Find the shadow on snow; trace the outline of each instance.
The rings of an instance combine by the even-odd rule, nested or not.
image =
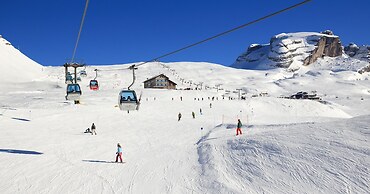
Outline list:
[[[82,160],[83,162],[98,163],[116,163],[114,161],[110,161],[100,160]]]
[[[22,121],[27,121],[28,122],[32,120],[21,118],[12,117],[11,119]]]
[[[21,154],[36,155],[40,155],[44,153],[34,151],[24,150],[8,149],[0,149],[0,152],[8,153],[17,154]]]

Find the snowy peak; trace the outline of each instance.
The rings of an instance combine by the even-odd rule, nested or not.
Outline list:
[[[370,62],[370,45],[357,46],[355,43],[350,43],[349,45],[344,47],[344,50],[347,55],[356,59]]]
[[[247,69],[266,69],[278,67],[288,68],[294,70],[299,69],[302,65],[306,66],[315,62],[319,58],[326,56],[334,57],[341,56],[343,52],[341,42],[338,36],[336,36],[330,31],[328,30],[320,33],[312,32],[286,33],[282,33],[274,36],[270,39],[270,43],[265,45],[253,44],[249,47],[247,51],[237,58],[236,62],[231,66],[233,67]]]
[[[1,83],[17,82],[26,82],[34,80],[40,78],[42,75],[42,66],[26,56],[17,49],[13,47],[11,43],[5,39],[0,35],[0,64],[1,72],[7,72],[2,75],[0,79]]]

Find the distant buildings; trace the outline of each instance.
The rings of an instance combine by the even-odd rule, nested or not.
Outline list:
[[[169,79],[168,77],[163,74],[159,74],[161,75],[156,76],[145,81],[144,82],[144,88],[148,88],[163,89],[176,89],[176,86],[177,84],[170,80]]]

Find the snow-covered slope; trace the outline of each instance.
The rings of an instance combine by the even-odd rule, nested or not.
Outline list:
[[[1,82],[3,83],[26,82],[38,79],[43,75],[42,70],[42,66],[26,56],[17,49],[12,46],[11,43],[6,40],[0,35],[0,60],[1,78]]]
[[[139,67],[133,89],[142,94],[142,102],[139,111],[123,112],[117,106],[117,97],[120,90],[132,82],[132,71],[122,69],[132,64],[86,68],[88,76],[80,82],[82,90],[81,104],[77,105],[65,100],[64,68],[58,67],[45,67],[48,78],[35,83],[10,86],[0,94],[0,193],[213,193],[369,193],[370,189],[370,141],[370,108],[370,92],[369,73],[360,74],[347,68],[352,61],[325,58],[296,72],[289,72],[285,69],[261,70],[241,70],[208,63],[149,63]],[[143,89],[143,81],[162,73],[178,84],[178,90]],[[315,92],[324,101],[296,100],[279,97],[288,96],[299,91]],[[113,163],[118,141],[123,147],[124,164]],[[98,68],[99,91],[91,91],[88,87],[89,80],[95,77],[94,68]],[[243,136],[234,136],[237,117],[243,122]],[[94,122],[97,127],[97,135],[82,133]],[[241,94],[247,100],[237,100],[239,94],[236,89],[242,89]],[[186,88],[199,88],[201,83],[203,90],[180,90]],[[181,121],[176,120],[179,112],[183,115]],[[321,68],[327,64],[333,68]],[[196,117],[191,117],[194,110]]]

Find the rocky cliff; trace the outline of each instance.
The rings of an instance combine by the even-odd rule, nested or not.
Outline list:
[[[238,68],[243,68],[264,69],[274,67],[279,67],[288,68],[292,70],[296,70],[303,65],[308,65],[315,62],[319,58],[326,56],[333,57],[341,56],[343,52],[342,46],[339,37],[334,35],[331,31],[325,31],[321,33],[310,32],[288,33],[283,33],[272,37],[269,44],[264,45],[254,44],[249,47],[246,52],[240,55],[232,66]]]

